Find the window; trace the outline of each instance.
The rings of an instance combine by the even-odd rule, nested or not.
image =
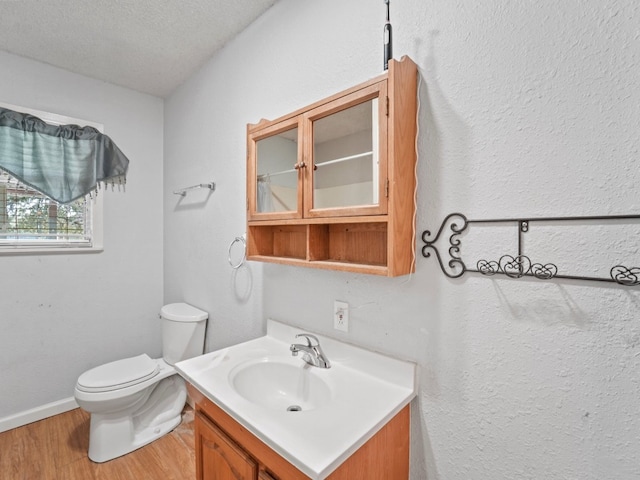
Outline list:
[[[102,249],[102,195],[82,198],[68,204],[60,204],[23,184],[7,173],[0,170],[0,253],[33,252],[46,252],[93,251]],[[32,114],[51,124],[62,124],[91,125],[102,132],[102,126],[94,123],[10,105],[2,105],[7,108]]]

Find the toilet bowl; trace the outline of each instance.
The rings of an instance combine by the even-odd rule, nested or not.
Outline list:
[[[163,358],[153,359],[144,354],[104,364],[84,372],[78,379],[74,393],[78,405],[91,414],[89,448],[88,457],[95,462],[104,462],[131,452],[159,438],[174,429],[181,422],[181,413],[186,402],[186,385],[173,366],[175,362],[188,359],[203,353],[205,325],[208,314],[187,304],[179,303],[165,306],[161,310],[163,341]]]

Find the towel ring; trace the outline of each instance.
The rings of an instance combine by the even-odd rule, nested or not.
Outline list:
[[[228,261],[230,265],[233,269],[237,269],[241,267],[245,263],[246,259],[246,241],[244,236],[237,237],[229,244],[228,251]],[[240,260],[237,264],[234,264],[231,257],[231,251],[234,245],[239,242],[242,244],[243,250],[242,258]]]

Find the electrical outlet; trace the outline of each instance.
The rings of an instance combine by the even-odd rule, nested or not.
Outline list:
[[[339,301],[334,301],[333,317],[334,321],[334,329],[346,332],[348,332],[349,314],[349,307],[348,303]]]

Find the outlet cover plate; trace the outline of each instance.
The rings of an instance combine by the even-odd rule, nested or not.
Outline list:
[[[334,325],[334,329],[346,332],[348,332],[349,316],[349,307],[348,303],[340,301],[334,301],[333,317]]]

